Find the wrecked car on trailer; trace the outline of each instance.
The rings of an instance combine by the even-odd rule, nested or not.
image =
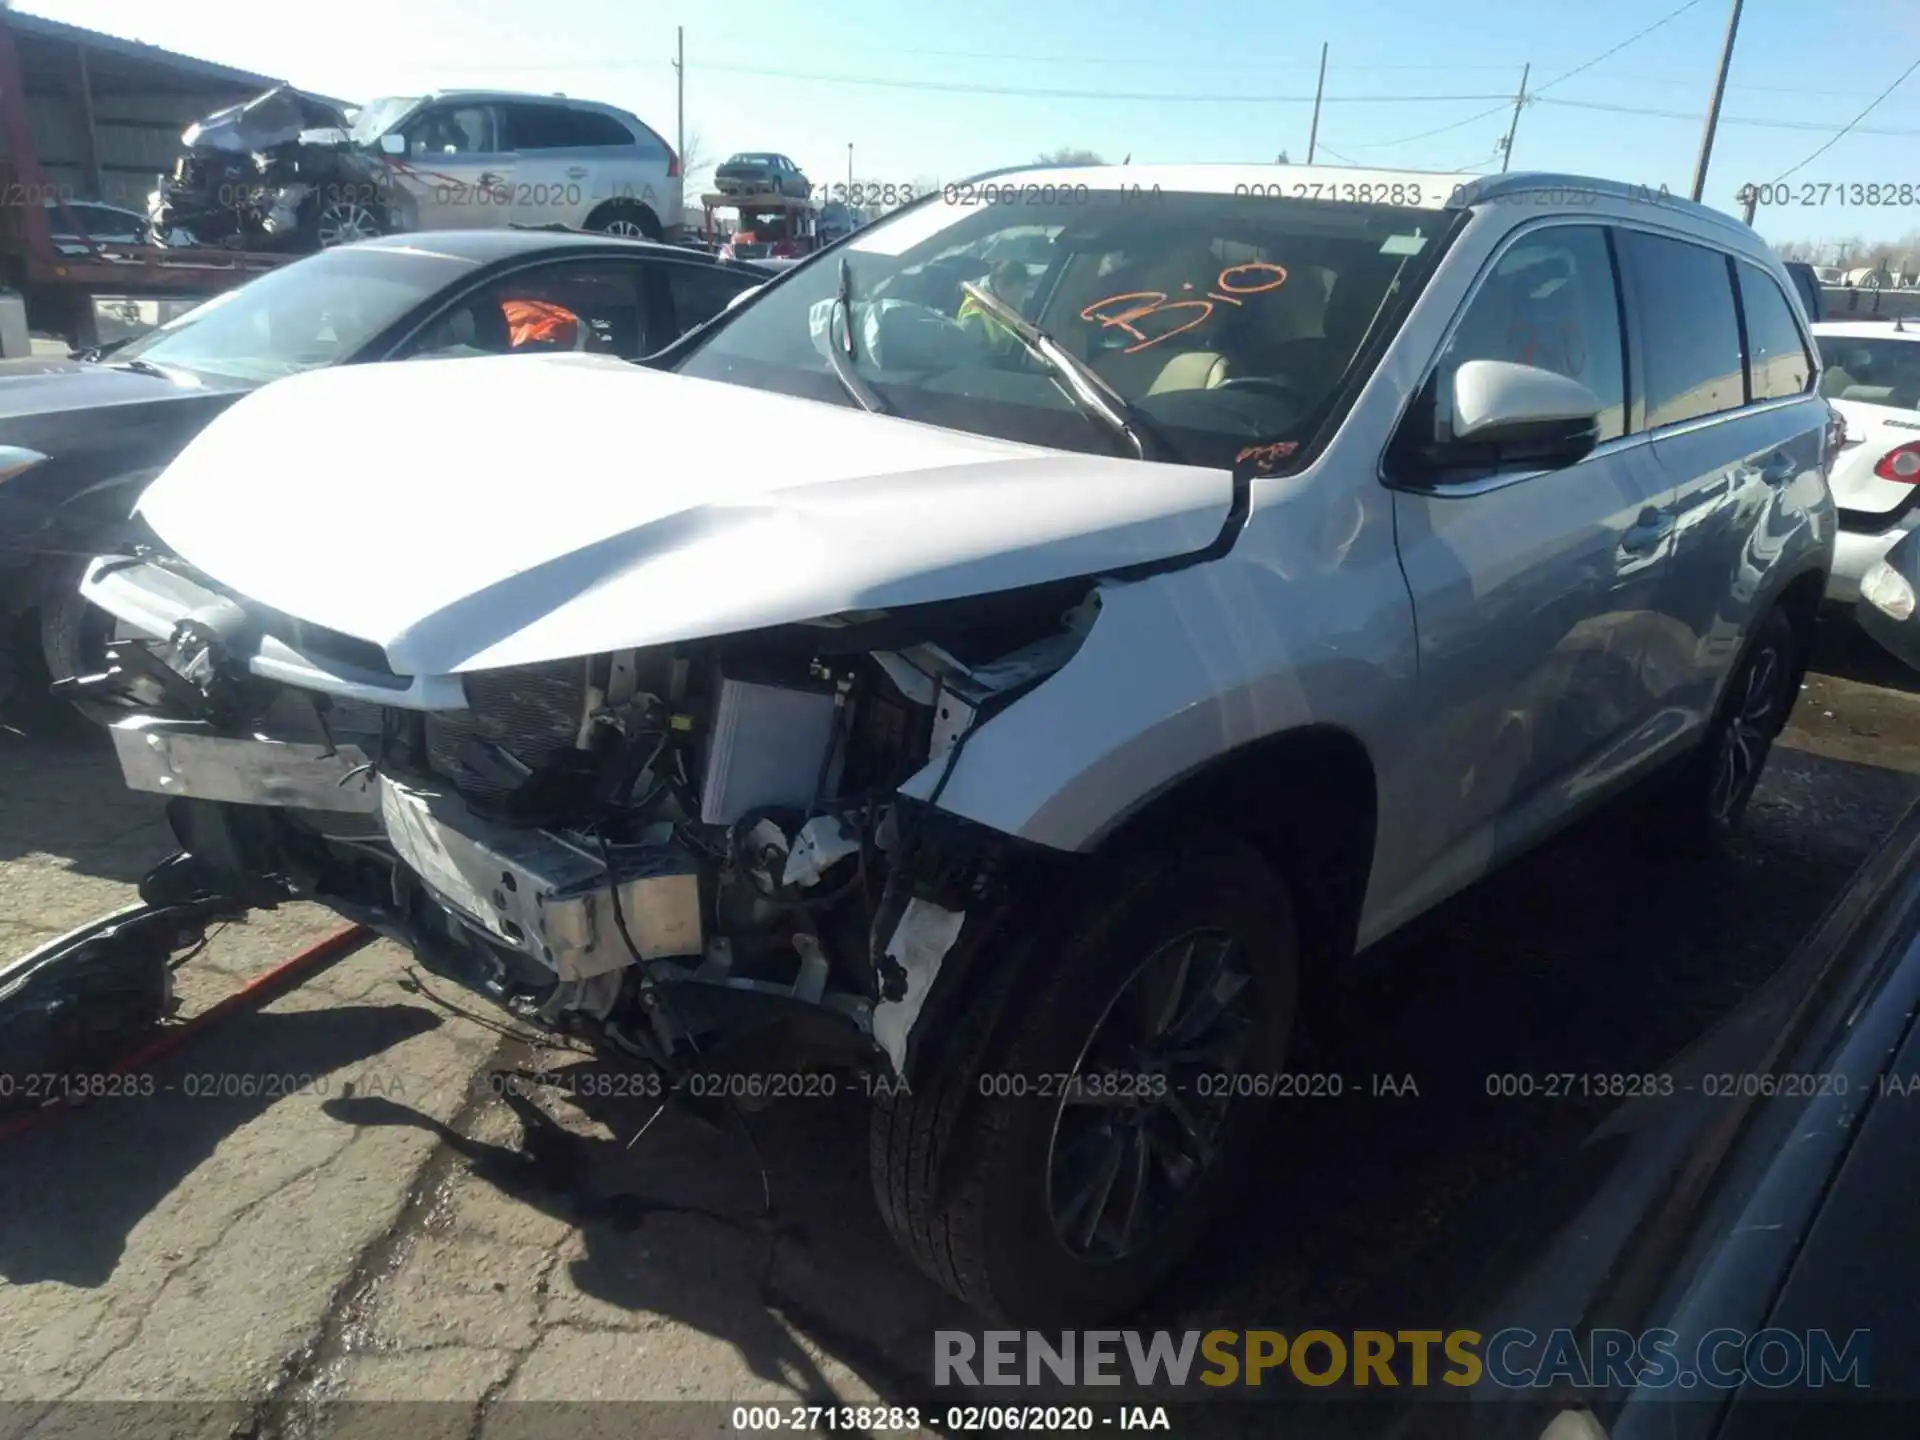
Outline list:
[[[1730,752],[1717,691],[1738,680],[1725,645],[1616,664],[1685,630],[1658,608],[1650,562],[1612,585],[1619,486],[1587,483],[1602,401],[1562,372],[1443,347],[1480,266],[1538,212],[1547,181],[1285,170],[1292,198],[1246,199],[1262,167],[1131,168],[1008,175],[903,207],[638,365],[581,355],[316,370],[254,392],[201,431],[138,503],[143,543],[92,562],[82,592],[135,633],[80,690],[125,710],[111,737],[129,784],[165,796],[183,854],[143,892],[149,901],[318,899],[519,1015],[672,1075],[858,1068],[870,1076],[874,1191],[895,1239],[962,1300],[1020,1323],[1080,1321],[1134,1304],[1222,1213],[1284,1071],[1302,969],[1371,943],[1656,762],[1682,757],[1675,805],[1707,812],[1702,764]],[[1817,473],[1740,512],[1767,533],[1737,597],[1742,626],[1777,637],[1784,595],[1818,597],[1826,556]],[[1433,492],[1434,475],[1528,464],[1545,477],[1462,504]],[[1498,298],[1563,300],[1565,275],[1526,268]],[[1774,264],[1750,232],[1682,206],[1704,235]],[[353,463],[305,437],[355,415]],[[994,265],[996,241],[1043,236],[1032,263]],[[1621,186],[1581,218],[1639,213]]]
[[[182,153],[148,198],[148,218],[156,236],[183,231],[199,244],[243,248],[312,248],[381,233],[388,209],[389,175],[382,157],[353,141],[348,116],[334,103],[284,85],[196,121],[181,134]]]

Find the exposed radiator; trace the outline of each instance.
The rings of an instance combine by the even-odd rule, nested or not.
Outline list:
[[[430,712],[423,725],[431,768],[465,793],[495,798],[513,787],[476,773],[460,759],[462,748],[470,738],[498,746],[529,770],[537,770],[559,753],[574,746],[586,714],[590,662],[583,658],[470,674],[463,679],[470,707],[466,712]]]

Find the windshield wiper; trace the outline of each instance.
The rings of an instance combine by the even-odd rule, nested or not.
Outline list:
[[[854,370],[856,357],[854,337],[855,321],[852,309],[852,283],[849,263],[843,253],[839,261],[835,308],[829,322],[826,357],[836,379],[861,408],[870,413],[891,414],[883,400]],[[839,319],[844,326],[844,338],[832,334],[834,319]]]
[[[108,355],[131,343],[138,336],[127,336],[117,340],[81,348],[71,354],[70,358],[86,363],[98,362]]]
[[[1155,426],[1093,369],[1059,345],[1056,340],[990,291],[972,282],[961,282],[961,289],[1001,322],[1033,356],[1052,367],[1069,395],[1084,412],[1103,422],[1121,436],[1142,460],[1158,457],[1178,459],[1178,451]]]
[[[167,379],[173,378],[170,372],[149,361],[137,357],[107,362],[109,368],[123,369],[137,373]]]

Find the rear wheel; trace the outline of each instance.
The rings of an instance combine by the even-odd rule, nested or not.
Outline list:
[[[1002,1321],[1022,1325],[1087,1323],[1132,1308],[1190,1252],[1228,1201],[1269,1105],[1255,1077],[1282,1064],[1295,1013],[1299,948],[1290,898],[1279,878],[1249,849],[1223,838],[1134,862],[1086,904],[1057,946],[1036,946],[1017,982],[1022,991],[975,1062],[953,1061],[914,1092],[876,1099],[872,1153],[876,1192],[894,1235],[927,1272],[963,1301]]]
[[[1785,609],[1776,606],[1758,625],[1729,680],[1716,715],[1697,749],[1659,795],[1663,836],[1686,844],[1711,843],[1726,837],[1738,825],[1756,789],[1773,744],[1784,727],[1796,701],[1802,670],[1802,640]]]
[[[632,201],[616,201],[601,207],[588,218],[584,228],[606,234],[659,241],[662,234],[660,223],[648,206]]]

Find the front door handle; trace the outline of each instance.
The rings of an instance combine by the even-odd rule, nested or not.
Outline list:
[[[587,176],[588,172],[587,168],[583,166],[574,166],[567,169],[566,174],[568,178],[576,180],[583,179]]]
[[[479,187],[490,190],[500,188],[502,178],[493,172],[481,172],[478,178]]]
[[[1783,452],[1777,452],[1764,461],[1758,472],[1760,479],[1766,484],[1777,487],[1786,483],[1794,477],[1799,468],[1792,456]]]
[[[1652,552],[1673,530],[1673,518],[1670,512],[1650,505],[1642,510],[1633,525],[1623,535],[1620,548],[1626,553],[1638,555]]]

